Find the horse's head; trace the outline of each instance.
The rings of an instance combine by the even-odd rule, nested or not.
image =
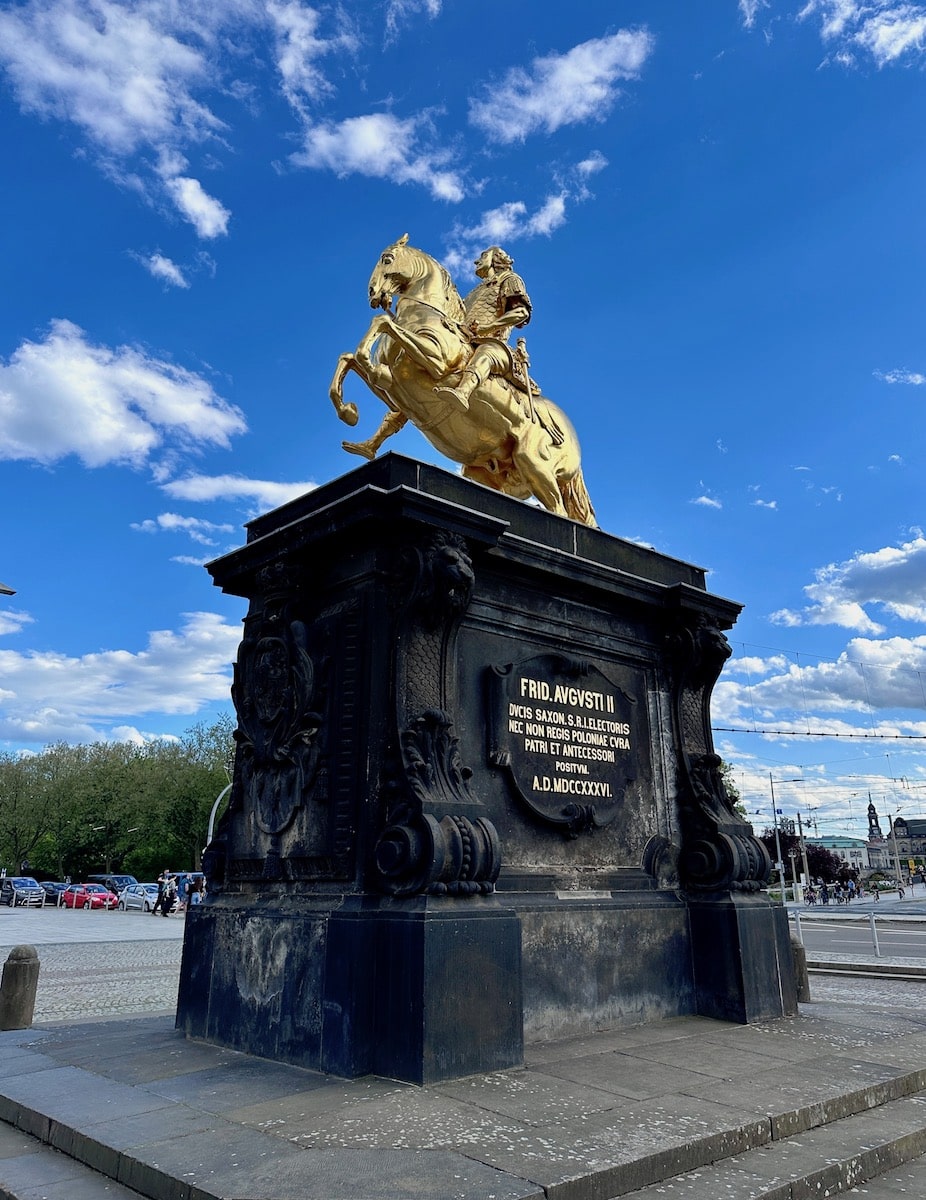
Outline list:
[[[401,293],[406,289],[414,274],[414,250],[408,247],[408,234],[406,233],[383,251],[370,277],[368,293],[371,307],[389,310],[394,296]]]

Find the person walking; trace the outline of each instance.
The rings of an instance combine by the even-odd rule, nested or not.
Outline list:
[[[177,878],[169,873],[165,884],[164,897],[162,904],[162,914],[165,918],[169,916],[177,901],[178,893]]]
[[[158,892],[157,896],[151,915],[157,915],[159,909],[163,909],[166,885],[170,877],[170,872],[165,868],[157,878]]]

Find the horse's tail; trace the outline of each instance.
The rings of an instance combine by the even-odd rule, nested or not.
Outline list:
[[[559,479],[558,484],[565,508],[568,516],[578,522],[594,528],[598,527],[591,501],[585,484],[581,466],[567,479]]]

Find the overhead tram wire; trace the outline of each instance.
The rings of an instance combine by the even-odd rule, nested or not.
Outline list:
[[[804,738],[838,738],[844,740],[926,740],[926,734],[921,735],[905,734],[845,733],[818,731],[802,731],[711,726],[713,732],[728,732],[738,734],[758,734],[764,736],[793,737]]]

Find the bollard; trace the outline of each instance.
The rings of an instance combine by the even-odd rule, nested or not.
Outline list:
[[[4,965],[0,982],[0,1030],[26,1029],[31,1026],[34,1012],[40,965],[35,947],[28,945],[19,945],[12,949]]]
[[[791,941],[792,954],[797,987],[797,998],[800,1003],[810,1002],[811,998],[806,953],[805,947],[792,934]]]

